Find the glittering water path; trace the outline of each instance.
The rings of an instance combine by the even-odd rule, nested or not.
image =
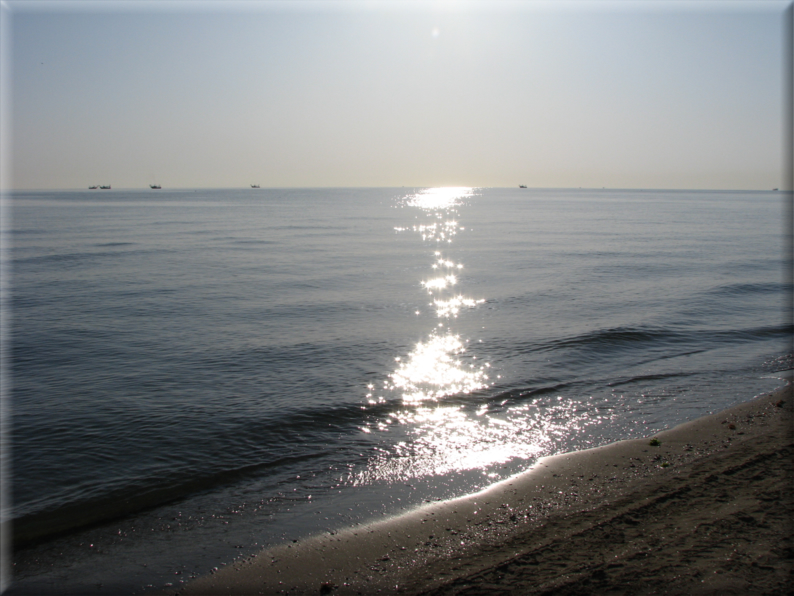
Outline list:
[[[103,573],[112,573],[117,587],[154,585],[175,573],[198,573],[267,544],[404,510],[426,499],[444,498],[475,490],[523,469],[539,456],[637,436],[731,405],[780,384],[780,371],[790,368],[790,325],[781,315],[786,294],[781,193],[550,190],[460,188],[164,191],[23,193],[13,199],[13,271],[14,494],[17,537],[46,541],[19,560],[20,577],[31,586],[65,573],[65,584],[114,592]],[[102,544],[103,557],[90,558],[87,544]],[[84,524],[104,520],[111,524],[74,534]],[[65,538],[47,539],[53,529],[71,530]]]

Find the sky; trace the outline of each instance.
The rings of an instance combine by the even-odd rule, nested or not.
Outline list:
[[[145,188],[156,183],[166,188],[239,187],[385,187],[418,186],[754,189],[790,188],[791,98],[790,41],[791,1],[764,1],[478,2],[448,0],[417,2],[46,2],[14,0],[2,2],[4,189],[80,189],[95,184],[112,184],[114,188]]]

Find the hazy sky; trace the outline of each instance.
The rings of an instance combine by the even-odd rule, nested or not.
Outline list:
[[[191,3],[44,3],[29,1],[3,2],[6,96],[9,100],[11,185],[16,188],[80,188],[109,182],[114,188],[183,187],[398,186],[483,186],[766,189],[788,187],[784,165],[788,103],[785,20],[791,18],[789,1],[751,2],[474,3],[457,1],[318,3],[303,2]]]

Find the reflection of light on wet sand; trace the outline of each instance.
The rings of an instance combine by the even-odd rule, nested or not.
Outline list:
[[[432,335],[427,341],[418,343],[405,362],[401,362],[397,370],[391,374],[392,388],[402,391],[402,401],[412,403],[428,400],[437,400],[446,396],[471,392],[486,387],[487,376],[484,371],[485,366],[476,369],[472,364],[467,371],[459,357],[466,349],[458,335],[447,334],[442,336]]]
[[[463,406],[416,407],[393,413],[389,423],[407,426],[411,438],[373,456],[366,468],[351,479],[354,484],[368,484],[376,481],[405,482],[415,478],[439,475],[468,470],[486,470],[490,467],[505,464],[514,459],[530,460],[551,453],[558,438],[566,436],[585,425],[584,413],[577,413],[574,406],[560,403],[541,409],[528,404],[501,413],[498,417],[489,413],[487,405],[478,413],[465,411]],[[386,424],[377,430],[387,431]]]

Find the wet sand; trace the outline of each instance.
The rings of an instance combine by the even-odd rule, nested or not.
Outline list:
[[[426,506],[392,519],[273,548],[188,584],[175,593],[182,595],[305,594],[555,594],[787,594],[793,584],[794,434],[790,386],[717,414],[701,418],[647,438],[624,441],[591,450],[545,458],[528,471],[474,495]]]

